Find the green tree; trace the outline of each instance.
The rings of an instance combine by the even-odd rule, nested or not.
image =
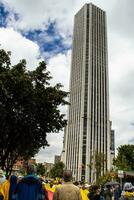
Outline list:
[[[101,176],[104,170],[105,163],[106,161],[105,156],[103,152],[99,152],[95,151],[94,153],[93,151],[93,154],[91,158],[91,162],[92,163],[88,164],[88,166],[90,169],[90,170],[94,169],[94,181],[96,180],[97,185],[99,183],[99,179]]]
[[[17,64],[11,67],[10,56],[11,52],[6,52],[1,49],[0,52],[0,167],[6,170],[7,174],[11,172],[13,165],[19,156],[20,157],[27,159],[34,156],[38,152],[41,147],[44,147],[49,145],[46,138],[48,133],[59,132],[66,125],[66,121],[63,114],[60,111],[59,106],[69,104],[66,100],[68,93],[61,90],[62,84],[56,84],[55,86],[51,86],[50,83],[51,78],[50,73],[47,69],[46,63],[44,61],[40,62],[36,69],[32,71],[26,71],[26,61],[22,60]]]
[[[114,161],[114,165],[119,169],[128,171],[126,170],[134,170],[134,145],[127,144],[129,145],[121,145],[120,148],[119,146],[117,150],[118,150],[117,156]]]
[[[43,164],[41,163],[39,163],[35,166],[37,166],[37,174],[41,176],[44,176],[46,174],[47,170]]]
[[[57,177],[62,178],[63,177],[63,173],[65,166],[63,162],[59,162],[57,163],[56,163],[52,169],[50,171],[50,177],[52,178],[56,178]]]
[[[99,152],[95,152],[95,163],[96,175],[96,179],[98,182],[99,178],[104,170],[105,162],[106,162],[104,153],[101,152],[97,153]]]
[[[111,172],[107,171],[105,174],[99,177],[99,184],[102,185],[103,185],[107,182],[113,181],[117,181],[117,173],[113,171],[109,171]]]

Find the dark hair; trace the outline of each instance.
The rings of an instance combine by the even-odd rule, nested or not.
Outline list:
[[[93,190],[91,191],[95,191],[99,189],[99,186],[97,185],[92,185],[91,189]]]
[[[65,182],[71,181],[72,179],[72,174],[71,170],[65,170],[63,173],[63,177]]]
[[[77,186],[79,185],[78,181],[75,181],[73,184]]]

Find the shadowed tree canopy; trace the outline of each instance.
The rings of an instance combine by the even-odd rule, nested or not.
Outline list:
[[[134,145],[132,144],[128,144],[126,145],[121,145],[121,146],[117,148],[118,152],[116,159],[114,160],[114,164],[118,169],[123,170],[134,170]]]
[[[39,163],[36,165],[37,169],[37,174],[41,176],[43,176],[47,173],[47,169],[45,167],[42,163]]]
[[[68,104],[66,100],[68,93],[61,90],[62,84],[56,84],[55,86],[51,86],[50,83],[51,78],[50,73],[47,69],[45,61],[40,62],[36,69],[32,71],[27,71],[26,66],[26,61],[22,60],[17,64],[15,66],[11,66],[10,57],[10,52],[7,52],[1,49],[0,52],[0,166],[8,172],[11,170],[14,163],[18,157],[27,158],[33,156],[38,152],[40,148],[48,145],[47,138],[46,140],[47,133],[59,132],[66,124],[66,120],[64,119],[64,115],[60,111],[59,106]]]
[[[100,178],[103,173],[104,175],[104,168],[106,161],[106,157],[104,153],[102,152],[100,152],[94,151],[92,156],[91,159],[91,163],[87,165],[90,169],[90,170],[94,169],[93,180],[94,182],[95,180],[97,185],[99,182],[99,178]]]
[[[55,166],[50,170],[50,177],[54,178],[59,177],[57,178],[62,178],[63,176],[63,172],[65,167],[64,163],[60,161],[61,162],[59,162],[53,165]]]

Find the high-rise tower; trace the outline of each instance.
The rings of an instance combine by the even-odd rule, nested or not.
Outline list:
[[[64,148],[65,160],[65,164],[67,168],[72,170],[74,179],[79,180],[94,181],[96,177],[95,172],[96,174],[95,161],[95,155],[100,153],[104,154],[105,158],[103,165],[102,174],[108,169],[110,169],[110,137],[111,131],[110,131],[109,108],[109,95],[108,64],[107,57],[108,52],[107,45],[106,13],[102,10],[94,5],[90,3],[91,4],[85,4],[79,12],[75,16],[73,38],[72,58],[70,80],[70,102],[68,114],[68,122],[65,133]]]

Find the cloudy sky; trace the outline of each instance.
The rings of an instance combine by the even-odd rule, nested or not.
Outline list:
[[[69,79],[71,55],[73,20],[75,13],[86,3],[90,3],[90,1],[80,0],[39,0],[0,0],[0,43],[2,48],[12,51],[12,64],[17,63],[20,59],[25,58],[28,64],[28,69],[34,69],[37,65],[40,56],[46,60],[48,67],[52,74],[54,83],[59,82],[64,85],[64,89],[68,91],[69,85]],[[92,0],[93,3],[106,11],[107,15],[108,43],[109,65],[110,109],[110,118],[113,124],[113,129],[115,129],[116,149],[120,144],[134,143],[134,66],[134,11],[133,13],[134,4],[134,0]],[[63,132],[56,134],[49,134],[48,139],[50,147],[40,151],[40,152],[36,157],[38,162],[54,162],[54,154],[60,154],[62,149]]]

